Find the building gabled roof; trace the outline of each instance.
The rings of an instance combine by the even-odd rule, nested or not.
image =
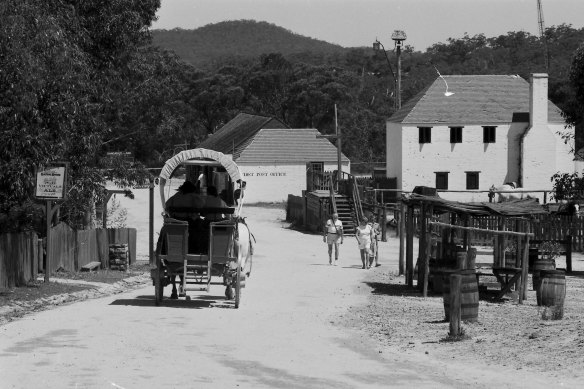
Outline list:
[[[260,164],[273,163],[299,163],[311,161],[334,162],[338,160],[337,148],[331,142],[324,138],[316,138],[321,133],[315,129],[262,129],[251,139],[236,160],[238,164],[245,163],[256,163]],[[341,162],[348,163],[349,159],[343,154],[341,154]]]
[[[210,136],[197,147],[221,152],[225,154],[233,154],[235,158],[241,151],[242,145],[257,133],[261,128],[288,128],[288,126],[279,120],[273,117],[244,113],[240,113],[227,123],[220,129]]]
[[[428,87],[423,90],[405,104],[393,115],[387,120],[391,122],[409,124],[462,124],[460,125],[522,122],[529,120],[530,93],[529,83],[518,75],[452,75],[439,77]],[[552,103],[548,101],[548,123],[564,123],[559,108]],[[445,97],[446,90],[455,94]]]

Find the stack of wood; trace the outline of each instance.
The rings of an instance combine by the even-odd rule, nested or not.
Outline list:
[[[128,257],[128,244],[109,244],[109,268],[112,270],[120,270],[124,271],[128,270],[128,264],[129,266]]]

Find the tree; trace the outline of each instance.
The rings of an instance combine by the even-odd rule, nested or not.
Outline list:
[[[569,77],[570,82],[573,94],[573,99],[565,111],[565,117],[569,123],[575,126],[580,126],[584,118],[583,116],[584,106],[584,44],[581,44],[577,50],[573,53]]]
[[[104,176],[99,165],[99,156],[113,123],[119,119],[111,105],[119,86],[123,85],[124,67],[139,47],[145,43],[148,36],[146,28],[154,18],[160,1],[124,1],[88,2],[49,0],[8,0],[0,4],[0,89],[0,141],[3,145],[0,160],[4,168],[0,176],[0,211],[6,212],[32,199],[34,168],[58,160],[70,161],[70,190],[63,208],[72,219],[77,219],[90,209],[92,203],[103,194]],[[133,171],[125,173],[131,181]]]

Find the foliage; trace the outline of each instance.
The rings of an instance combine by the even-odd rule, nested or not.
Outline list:
[[[507,238],[505,241],[506,243],[504,251],[507,253],[517,254],[517,239],[511,238]]]
[[[8,214],[32,199],[35,167],[61,160],[70,161],[70,190],[61,208],[64,218],[73,221],[82,220],[97,199],[103,196],[104,178],[100,161],[109,134],[117,129],[129,110],[122,109],[129,105],[144,105],[127,93],[128,80],[139,79],[138,70],[128,66],[139,53],[138,48],[148,42],[148,32],[146,28],[151,22],[159,5],[157,0],[110,1],[106,2],[62,0],[45,1],[35,0],[8,0],[0,4],[0,77],[0,141],[3,145],[0,160],[4,169],[0,178],[0,213]],[[135,171],[123,171],[126,181],[135,181]],[[25,218],[18,223],[22,228],[26,228]],[[126,101],[121,110],[116,103]]]
[[[200,69],[209,70],[228,64],[240,63],[245,60],[254,59],[271,52],[280,52],[287,57],[294,56],[301,62],[307,62],[318,61],[319,65],[326,63],[327,57],[336,55],[344,51],[342,47],[314,39],[295,34],[285,29],[266,22],[257,22],[250,20],[239,20],[210,24],[194,30],[178,29],[153,31],[153,43],[157,46],[172,50],[185,60]]]
[[[551,197],[557,201],[564,200],[577,200],[582,199],[584,192],[584,177],[580,177],[579,173],[556,173],[550,178],[553,183],[553,189],[554,191]]]
[[[107,228],[122,228],[126,227],[127,217],[127,209],[123,208],[118,200],[114,196],[111,201],[111,205],[107,208]]]
[[[570,72],[569,73],[569,80],[571,87],[571,91],[573,95],[571,95],[570,103],[565,111],[565,116],[568,122],[574,125],[581,125],[584,119],[583,113],[584,111],[584,44],[581,44],[572,56]]]
[[[542,254],[542,258],[553,261],[560,256],[562,247],[561,244],[555,241],[543,241],[540,246],[539,249]]]
[[[215,131],[238,112],[245,111],[275,116],[293,127],[315,127],[325,134],[335,131],[332,104],[336,103],[339,109],[339,124],[351,138],[343,144],[343,152],[355,162],[384,161],[385,148],[381,146],[385,132],[385,120],[394,113],[395,84],[384,55],[366,47],[346,48],[300,36],[284,29],[264,22],[232,21],[210,25],[194,30],[153,30],[154,45],[175,50],[184,60],[202,70],[188,87],[198,134],[205,136]],[[402,101],[406,102],[430,84],[437,76],[434,65],[444,74],[518,74],[526,80],[533,72],[545,72],[543,45],[539,37],[521,31],[488,38],[483,34],[448,39],[446,43],[437,43],[424,52],[415,51],[410,45],[402,51]],[[551,61],[549,91],[550,99],[563,110],[579,113],[568,75],[571,61],[570,57],[584,39],[584,29],[574,29],[569,24],[547,27],[546,32]],[[387,53],[391,63],[396,64],[396,53],[390,49]],[[206,55],[195,57],[194,53],[202,53]],[[205,133],[200,132],[200,126],[204,127]]]

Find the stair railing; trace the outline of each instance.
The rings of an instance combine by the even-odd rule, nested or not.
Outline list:
[[[353,200],[355,208],[355,212],[359,224],[363,217],[363,213],[361,201],[358,188],[357,183],[356,177],[351,175],[350,178],[352,181],[352,190]]]

